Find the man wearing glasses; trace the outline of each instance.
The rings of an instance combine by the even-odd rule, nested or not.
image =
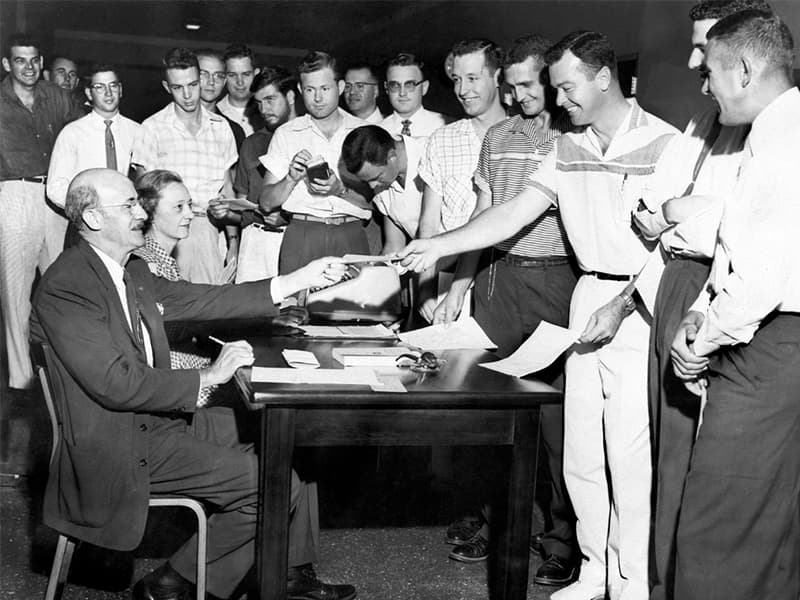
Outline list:
[[[377,106],[377,99],[379,95],[379,79],[376,75],[374,67],[365,63],[359,63],[349,67],[345,73],[344,100],[349,112],[355,116],[371,124],[377,124],[383,121],[383,115]]]
[[[424,63],[413,54],[407,53],[400,53],[389,61],[387,68],[385,87],[391,105],[394,111],[379,124],[394,136],[403,135],[415,138],[427,138],[436,130],[448,122],[441,113],[430,111],[423,106],[423,97],[428,92],[429,83],[424,73]]]
[[[123,91],[121,83],[114,67],[106,64],[96,64],[91,67],[85,93],[92,107],[90,113],[64,127],[55,142],[48,173],[47,196],[52,203],[63,209],[69,184],[78,173],[89,168],[107,167],[128,176],[134,139],[140,124],[120,114],[119,109]],[[62,218],[62,236],[67,227],[67,218]]]
[[[227,78],[225,63],[220,52],[210,49],[201,49],[195,51],[200,69],[200,98],[202,107],[212,113],[219,115],[227,121],[235,138],[237,150],[241,147],[247,134],[241,125],[220,111],[217,102],[224,91]]]

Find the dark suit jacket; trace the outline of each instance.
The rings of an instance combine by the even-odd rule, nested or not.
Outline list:
[[[51,464],[44,506],[44,523],[60,532],[110,549],[131,550],[141,541],[146,520],[149,495],[148,431],[156,419],[166,419],[195,410],[200,378],[198,370],[171,370],[164,321],[262,317],[277,314],[267,281],[231,286],[198,285],[185,282],[172,282],[152,275],[144,261],[132,257],[126,268],[137,289],[142,319],[149,333],[154,357],[154,367],[147,366],[144,348],[135,340],[112,280],[104,264],[87,242],[83,241],[63,253],[42,278],[34,297],[31,330],[32,339],[50,344],[56,356],[56,365],[50,371],[51,384],[61,388],[63,401],[57,407],[61,421],[62,441]]]

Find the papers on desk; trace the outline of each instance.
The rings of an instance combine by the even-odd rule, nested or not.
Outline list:
[[[325,326],[305,325],[298,327],[304,332],[306,336],[320,338],[349,339],[395,339],[396,337],[394,332],[382,324],[367,326],[358,325],[350,326]]]
[[[294,368],[319,368],[320,364],[313,352],[294,349],[284,349],[282,352],[283,357],[290,366]]]
[[[551,364],[580,337],[581,332],[560,327],[543,320],[530,337],[511,355],[504,359],[493,362],[479,364],[479,366],[517,377],[521,377],[542,370]]]
[[[431,350],[466,349],[493,349],[497,347],[472,317],[445,324],[434,325],[413,331],[399,334],[399,339],[410,346]]]
[[[255,383],[309,384],[318,385],[366,385],[371,386],[380,384],[375,372],[371,369],[367,368],[323,369],[302,369],[261,367],[253,366],[250,380]]]

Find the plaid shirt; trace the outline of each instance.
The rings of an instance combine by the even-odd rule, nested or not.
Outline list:
[[[146,170],[165,169],[177,172],[182,178],[189,192],[197,212],[205,214],[209,200],[218,196],[225,180],[226,171],[237,161],[235,140],[230,127],[223,117],[213,114],[202,108],[201,128],[196,136],[192,136],[176,116],[173,102],[143,122],[133,148],[132,163],[139,165]]]
[[[473,178],[477,165],[482,142],[475,132],[469,117],[437,129],[430,137],[419,168],[419,174],[422,179],[434,192],[442,197],[441,225],[445,231],[459,227],[468,221],[475,207],[477,198],[473,184]]]

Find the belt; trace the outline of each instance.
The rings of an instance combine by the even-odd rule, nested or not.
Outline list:
[[[570,259],[564,256],[532,257],[528,257],[509,253],[505,253],[500,255],[500,260],[510,265],[526,268],[540,268],[552,266],[560,266],[569,264]]]
[[[705,265],[709,265],[712,263],[712,259],[704,256],[694,255],[688,253],[683,251],[678,251],[671,249],[665,251],[666,256],[671,260],[689,260],[700,263]]]
[[[3,181],[21,181],[34,183],[47,184],[47,178],[46,174],[41,176],[29,177],[23,177],[3,179]]]
[[[599,280],[622,281],[630,281],[636,276],[632,275],[613,274],[594,271],[589,271],[582,274],[590,276],[597,278]]]
[[[354,216],[319,217],[307,214],[291,213],[291,219],[296,220],[323,223],[327,225],[340,225],[363,220]]]

